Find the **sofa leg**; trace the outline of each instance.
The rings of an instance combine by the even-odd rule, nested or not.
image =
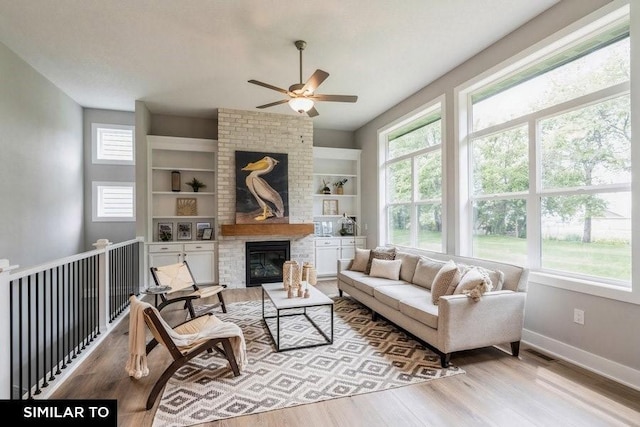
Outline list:
[[[343,297],[343,290],[339,289],[338,293],[339,291],[339,297]]]
[[[444,368],[448,368],[449,366],[451,355],[451,353],[441,353],[440,355],[441,367]]]
[[[373,321],[377,321],[378,317],[377,313],[375,311],[371,310],[371,320]]]
[[[510,343],[511,347],[511,351],[513,356],[516,357],[518,357],[519,353],[520,343],[520,341],[515,341],[517,342],[512,342]]]

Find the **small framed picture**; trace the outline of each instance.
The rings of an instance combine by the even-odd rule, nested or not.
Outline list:
[[[336,199],[326,199],[328,200],[323,200],[323,207],[322,214],[325,215],[338,215],[338,200]]]
[[[322,229],[322,223],[318,221],[317,221],[315,222],[314,223],[314,233],[316,236],[320,236],[323,234]]]
[[[191,240],[192,238],[192,223],[188,222],[190,223],[178,223],[177,226],[177,239],[180,240]]]
[[[204,229],[209,228],[211,228],[211,223],[207,222],[204,222],[200,223],[200,222],[196,224],[196,239],[199,240],[203,240],[203,233]]]
[[[202,240],[212,240],[213,236],[213,228],[206,228],[204,229],[203,230],[203,235]]]
[[[163,242],[172,241],[173,239],[173,223],[158,223],[158,240]]]
[[[177,216],[197,216],[197,198],[177,198],[176,205]]]

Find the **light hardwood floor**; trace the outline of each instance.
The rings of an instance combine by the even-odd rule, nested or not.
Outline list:
[[[465,370],[465,374],[400,388],[339,399],[203,424],[216,427],[283,426],[325,427],[338,426],[517,426],[640,426],[640,392],[624,386],[568,363],[538,353],[522,345],[519,359],[495,347],[454,353],[451,363]],[[51,397],[57,399],[118,399],[118,426],[151,427],[158,403],[148,412],[144,408],[149,391],[171,359],[166,350],[158,348],[149,354],[150,375],[139,380],[130,379],[124,370],[128,354],[128,319],[124,319],[76,370],[73,377],[59,387]],[[260,299],[259,288],[225,290],[226,302]],[[185,311],[178,307],[161,312],[170,320],[184,319]],[[336,281],[324,281],[318,287],[329,295],[337,295]]]

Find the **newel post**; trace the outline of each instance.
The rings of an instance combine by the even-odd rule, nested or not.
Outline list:
[[[108,239],[99,239],[92,245],[102,252],[98,256],[98,313],[99,331],[105,331],[109,323],[109,257],[108,246],[112,244]]]
[[[11,390],[10,377],[11,369],[10,346],[11,340],[10,319],[11,315],[10,308],[10,271],[19,267],[16,265],[11,266],[8,259],[0,259],[0,289],[2,289],[2,293],[0,297],[0,313],[4,313],[0,317],[0,344],[1,348],[0,353],[0,399],[7,400],[11,398]]]

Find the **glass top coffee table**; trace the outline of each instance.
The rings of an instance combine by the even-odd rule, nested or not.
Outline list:
[[[282,282],[274,283],[262,284],[262,314],[265,325],[273,341],[278,352],[290,350],[314,347],[333,343],[334,325],[334,316],[333,309],[334,301],[313,286],[308,287],[310,297],[306,298],[300,297],[288,298]],[[285,347],[282,346],[281,338],[283,331],[283,325],[281,325],[282,318],[294,318],[295,321],[309,322],[320,335],[320,341],[318,342],[293,345]],[[308,309],[314,307],[328,307],[330,314],[330,325],[323,330],[310,315]],[[265,315],[265,301],[270,301],[275,310],[276,315]],[[274,327],[269,325],[269,319],[275,319],[275,332],[271,329]],[[315,313],[317,310],[311,310]]]

